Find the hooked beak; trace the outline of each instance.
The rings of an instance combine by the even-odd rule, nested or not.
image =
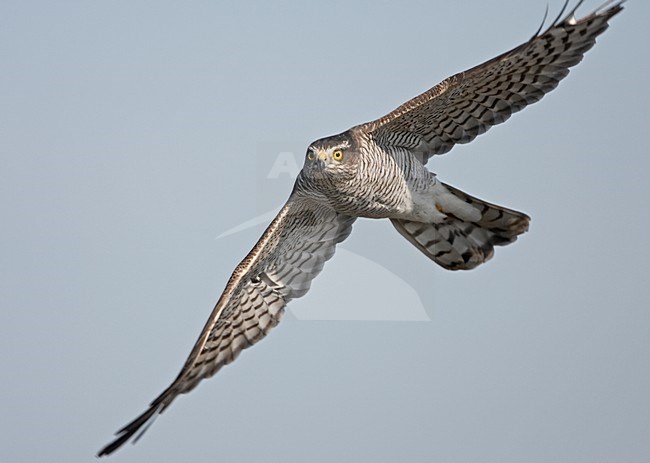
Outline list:
[[[322,171],[325,167],[325,163],[324,159],[319,156],[319,158],[313,161],[313,169],[317,171]]]
[[[315,174],[317,175],[324,171],[324,170],[326,166],[324,159],[321,157],[321,153],[319,153],[317,158],[310,161],[308,168],[308,172],[313,175]]]

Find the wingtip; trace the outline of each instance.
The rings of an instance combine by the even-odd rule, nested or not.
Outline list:
[[[606,16],[610,18],[617,14],[624,9],[623,4],[628,0],[607,0],[583,18],[577,19],[576,16],[577,9],[584,3],[584,0],[580,0],[572,10],[567,15],[561,22],[574,22],[572,23],[597,16]]]
[[[162,412],[162,404],[154,402],[148,409],[136,418],[115,433],[117,437],[98,452],[96,456],[99,458],[109,455],[114,452],[127,442],[133,438],[133,443],[137,442],[140,438],[153,422],[157,415]]]
[[[608,19],[617,14],[624,9],[623,4],[628,0],[607,0],[585,17],[578,19],[576,15],[577,10],[581,7],[585,0],[579,0],[573,8],[567,13],[565,13],[571,0],[566,0],[562,8],[557,16],[544,31],[543,28],[548,16],[548,12],[549,8],[547,3],[546,9],[542,23],[536,33],[532,36],[531,40],[540,35],[544,35],[553,28],[563,24],[575,25],[579,22],[592,17],[601,15],[608,16]]]

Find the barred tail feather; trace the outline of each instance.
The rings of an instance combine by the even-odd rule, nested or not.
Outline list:
[[[515,241],[519,235],[527,231],[530,219],[526,214],[482,201],[446,184],[446,189],[457,198],[474,207],[481,212],[481,218],[476,221],[466,221],[444,211],[446,218],[441,223],[425,223],[399,219],[390,219],[398,231],[428,257],[443,267],[450,270],[469,270],[489,260],[493,255],[495,246],[506,245]]]

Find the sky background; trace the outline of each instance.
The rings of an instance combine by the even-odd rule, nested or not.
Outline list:
[[[0,4],[0,370],[0,462],[86,462],[175,378],[232,270],[258,239],[264,224],[216,237],[280,206],[291,192],[291,159],[300,164],[309,142],[380,116],[453,73],[467,69],[524,41],[538,28],[546,1],[506,1],[302,2],[38,2],[3,0]],[[650,71],[650,3],[631,0],[596,46],[551,95],[487,134],[428,163],[440,179],[480,198],[529,213],[531,230],[510,247],[498,248],[493,261],[471,272],[448,272],[432,263],[384,221],[361,220],[305,297],[292,302],[285,319],[268,338],[169,408],[135,446],[127,445],[111,457],[111,461],[458,462],[650,462],[650,202],[648,122]],[[601,2],[588,0],[579,11],[584,15]],[[551,18],[564,2],[549,0]]]

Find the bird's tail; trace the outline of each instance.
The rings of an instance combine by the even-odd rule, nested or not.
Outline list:
[[[448,212],[440,210],[446,216],[440,223],[424,223],[399,219],[390,219],[398,231],[428,257],[446,269],[455,270],[469,270],[489,260],[493,254],[495,245],[504,245],[514,242],[518,236],[528,230],[530,218],[526,214],[482,201],[446,184],[442,184],[453,196],[480,211],[480,219],[471,221],[461,219]]]

